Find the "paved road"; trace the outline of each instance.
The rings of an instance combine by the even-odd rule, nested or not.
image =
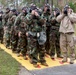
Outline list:
[[[30,71],[29,71],[23,67],[22,66],[20,72],[19,70],[19,75],[32,75],[34,74],[30,73]]]
[[[38,75],[76,75],[76,64],[71,65],[73,64],[69,65],[60,66],[51,68],[50,68],[39,70],[32,70],[31,72],[27,71],[24,67],[22,70],[22,72],[24,74],[19,74],[21,75],[35,75],[33,74]]]

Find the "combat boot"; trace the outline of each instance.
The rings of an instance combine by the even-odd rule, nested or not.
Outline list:
[[[12,50],[12,53],[16,53],[17,52]]]
[[[59,55],[58,53],[57,57],[59,58],[63,58],[63,55]]]
[[[1,44],[3,44],[3,40],[1,40]]]
[[[27,60],[29,59],[25,56],[23,56],[24,61],[25,60]]]
[[[74,64],[74,61],[70,61],[70,64]]]
[[[17,53],[17,57],[20,57],[20,55],[21,54]]]
[[[72,58],[70,58],[70,64],[74,64],[74,59]]]
[[[75,53],[74,52],[70,54],[70,64],[74,64],[75,57]]]
[[[53,56],[50,57],[52,58],[50,59],[55,60],[55,57]]]
[[[45,66],[49,66],[48,65],[46,62],[42,62],[41,65]]]
[[[37,63],[33,63],[33,65],[36,69],[38,67]]]
[[[63,54],[63,58],[62,62],[64,63],[67,62],[67,53],[65,51]]]
[[[30,58],[29,60],[30,64],[33,64],[33,60]]]
[[[67,58],[65,57],[64,56],[62,61],[63,63],[67,62]]]

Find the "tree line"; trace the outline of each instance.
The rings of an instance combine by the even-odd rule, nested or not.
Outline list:
[[[0,0],[0,4],[4,7],[8,7],[19,8],[21,6],[23,6],[27,4],[33,3],[40,7],[47,3],[51,4],[53,6],[54,5],[60,7],[65,5],[63,4],[68,4],[70,2],[75,2],[75,0]],[[61,5],[61,3],[62,3],[62,4]]]

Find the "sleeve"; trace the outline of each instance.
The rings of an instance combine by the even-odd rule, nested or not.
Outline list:
[[[28,26],[29,25],[32,23],[32,16],[28,14],[27,16],[26,14],[25,22]]]
[[[74,13],[70,14],[68,14],[68,16],[71,22],[76,23],[76,14]]]
[[[3,16],[3,20],[2,18],[3,26],[6,26],[6,18],[4,14]]]
[[[13,16],[12,18],[13,24],[15,22],[16,16]]]
[[[19,25],[21,21],[20,18],[20,16],[17,16],[15,20],[14,25],[15,26]]]
[[[30,26],[32,22],[32,18],[30,14],[27,14],[25,18],[26,27],[26,31],[29,31]]]
[[[46,30],[46,22],[45,17],[44,19],[41,15],[39,22],[40,22],[40,25],[42,25],[42,28],[45,32]]]
[[[61,21],[64,17],[65,15],[64,14],[60,14],[56,19],[57,22],[61,22]]]

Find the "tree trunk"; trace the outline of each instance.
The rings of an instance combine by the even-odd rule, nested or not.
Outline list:
[[[53,0],[51,0],[51,1],[52,11],[53,9]]]
[[[45,0],[46,5],[48,2],[49,4],[49,0]]]
[[[18,0],[16,0],[16,7],[18,10]]]

